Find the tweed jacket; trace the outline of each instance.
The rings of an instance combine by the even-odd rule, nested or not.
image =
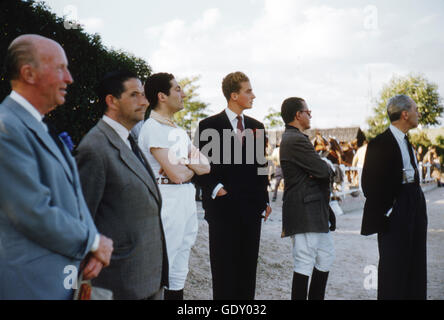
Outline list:
[[[168,264],[162,223],[160,218],[161,198],[153,173],[146,160],[146,168],[139,160],[131,150],[108,124],[102,120],[83,138],[76,151],[75,156],[78,164],[84,195],[99,232],[112,239],[114,244],[114,249],[109,267],[103,269],[98,277],[92,281],[94,285],[112,290],[116,299],[144,299],[156,293],[162,285],[167,285]]]
[[[329,205],[330,189],[330,180],[333,175],[333,171],[327,163],[320,158],[307,136],[298,129],[292,126],[287,125],[280,145],[280,160],[285,184],[283,200],[282,218],[282,238],[300,233],[314,232],[325,233],[335,229],[335,217]],[[329,219],[331,224],[329,228]]]

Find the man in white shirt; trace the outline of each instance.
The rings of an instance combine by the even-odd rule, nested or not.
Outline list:
[[[115,244],[115,250],[111,258],[111,266],[102,271],[99,277],[93,280],[93,284],[113,291],[115,299],[138,299],[163,299],[163,286],[168,284],[168,261],[162,223],[160,219],[161,197],[150,166],[142,154],[129,131],[143,118],[148,105],[141,82],[134,73],[126,71],[108,73],[100,83],[98,91],[99,100],[105,114],[95,127],[90,130],[80,143],[75,156],[77,161],[85,199],[99,231],[111,237]]]
[[[416,103],[409,97],[405,95],[398,95],[388,100],[387,110],[391,123],[389,128],[370,142],[368,146],[362,176],[362,187],[366,200],[363,217],[361,234],[366,235],[378,233],[379,261],[378,276],[378,299],[384,300],[391,299],[427,299],[427,271],[426,254],[427,220],[426,204],[422,190],[419,184],[419,176],[414,151],[406,135],[409,130],[417,127],[419,115]]]
[[[184,288],[188,272],[189,256],[198,232],[197,209],[195,199],[195,188],[191,182],[192,178],[196,175],[206,174],[211,170],[208,162],[192,144],[185,130],[177,126],[174,121],[174,115],[183,109],[185,94],[171,73],[161,73],[152,74],[145,83],[145,93],[150,105],[149,119],[144,123],[139,136],[139,146],[153,169],[163,198],[161,216],[165,233],[169,265],[169,287],[165,288],[164,295],[165,300],[183,300],[184,294]]]
[[[15,39],[8,48],[6,59],[6,77],[11,81],[12,91],[0,106],[0,299],[72,299],[74,286],[65,280],[70,270],[79,271],[80,263],[89,254],[84,272],[84,278],[89,279],[97,276],[103,266],[108,266],[113,248],[111,240],[99,234],[91,218],[82,193],[76,165],[69,151],[59,138],[49,134],[46,126],[42,121],[43,116],[65,102],[66,89],[73,81],[69,71],[65,52],[56,41],[37,35],[24,35]]]

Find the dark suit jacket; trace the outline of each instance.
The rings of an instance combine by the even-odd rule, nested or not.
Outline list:
[[[160,289],[161,285],[167,285],[168,265],[164,235],[160,214],[161,208],[161,197],[153,173],[148,165],[149,172],[131,150],[111,127],[101,119],[98,124],[83,138],[76,152],[76,158],[78,165],[84,193],[86,200],[99,232],[112,239],[114,243],[114,249],[109,267],[103,269],[97,279],[93,280],[94,285],[112,290],[116,299],[143,299],[152,295]]]
[[[220,208],[220,198],[212,199],[211,195],[214,189],[220,182],[229,195],[223,197],[225,204],[245,208],[260,214],[265,210],[268,200],[268,194],[267,190],[268,182],[267,162],[265,158],[265,130],[262,123],[250,117],[244,115],[244,119],[246,134],[245,142],[242,146],[235,135],[225,110],[218,114],[205,119],[200,122],[198,131],[199,137],[199,147],[201,151],[210,160],[211,170],[209,174],[195,177],[195,181],[202,186],[203,204],[206,214],[206,219],[210,218],[212,212]],[[236,147],[241,150],[242,159],[235,159]],[[230,133],[234,135],[230,140]],[[248,134],[247,129],[252,129]]]
[[[280,146],[280,161],[285,183],[282,212],[283,218],[282,222],[283,226],[282,237],[290,236],[294,234],[312,232],[326,233],[330,230],[335,230],[335,217],[329,206],[330,192],[330,180],[334,173],[327,163],[320,158],[307,136],[298,129],[291,126],[286,126],[286,130],[283,134]],[[331,229],[329,226],[329,219],[331,222]]]
[[[388,128],[384,133],[380,134],[369,143],[366,154],[362,175],[362,188],[366,199],[363,216],[361,232],[362,235],[370,235],[376,233],[383,232],[387,230],[389,218],[385,215],[393,205],[398,195],[402,184],[403,166],[401,151],[395,138]]]

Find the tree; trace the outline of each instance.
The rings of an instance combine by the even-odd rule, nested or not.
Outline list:
[[[284,125],[284,121],[283,123],[281,116],[281,113],[273,108],[269,108],[268,110],[268,114],[264,117],[264,124],[267,130],[268,129],[272,129],[277,128],[281,129]]]
[[[184,99],[184,109],[176,113],[174,117],[176,122],[179,126],[183,128],[191,135],[192,126],[197,125],[198,121],[209,116],[206,112],[205,112],[209,104],[199,101],[198,96],[197,90],[199,86],[195,84],[200,78],[200,76],[196,76],[191,78],[185,78],[178,81],[178,83],[182,88],[186,96]]]
[[[30,33],[37,34],[53,39],[61,44],[67,55],[70,70],[74,80],[73,84],[69,86],[65,104],[47,115],[48,119],[58,132],[67,131],[72,138],[74,144],[78,144],[82,137],[95,125],[102,115],[102,111],[98,106],[98,99],[95,92],[98,81],[108,72],[121,69],[127,69],[134,72],[144,81],[151,73],[151,68],[145,61],[121,50],[108,49],[102,44],[100,36],[96,34],[92,35],[84,32],[82,26],[74,28],[67,28],[64,19],[54,15],[44,3],[31,0],[29,1],[0,1],[0,51],[3,57],[10,43],[19,35]],[[0,79],[0,101],[10,93],[10,83],[4,78],[3,73]]]
[[[443,105],[441,104],[442,100],[439,94],[437,85],[428,81],[424,76],[411,74],[405,77],[394,76],[387,85],[383,87],[380,97],[376,102],[376,106],[374,110],[375,115],[366,120],[369,126],[367,134],[370,139],[381,133],[387,128],[390,123],[386,109],[387,101],[392,97],[398,94],[405,94],[412,98],[416,103],[420,114],[419,124],[426,127],[432,125],[440,124],[438,119],[444,111]]]

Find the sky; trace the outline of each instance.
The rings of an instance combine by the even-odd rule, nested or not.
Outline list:
[[[421,74],[430,81],[438,85],[440,95],[444,98],[444,0],[375,0],[206,0],[171,1],[148,0],[45,0],[46,4],[58,15],[73,18],[81,23],[87,32],[100,34],[104,45],[117,49],[122,49],[146,60],[155,72],[171,72],[178,79],[200,75],[198,92],[200,100],[209,104],[210,114],[220,112],[227,104],[221,89],[222,78],[231,72],[242,71],[249,77],[256,97],[253,108],[244,113],[262,121],[271,108],[278,111],[284,99],[294,96],[303,97],[312,111],[312,127],[323,128],[359,126],[366,130],[366,119],[373,114],[374,100],[378,98],[383,86],[395,75]]]

